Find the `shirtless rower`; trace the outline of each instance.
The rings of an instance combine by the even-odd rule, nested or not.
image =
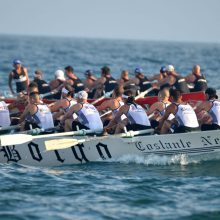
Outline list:
[[[116,86],[112,95],[112,98],[103,102],[102,104],[96,107],[98,111],[101,111],[109,109],[112,111],[112,116],[115,117],[115,116],[119,110],[122,105],[123,107],[124,103],[122,97],[124,91],[123,87],[119,86]],[[109,120],[106,120],[104,123],[104,125],[107,125],[109,122]]]
[[[168,65],[166,68],[167,77],[162,80],[158,83],[161,89],[165,88],[163,87],[168,87],[180,90],[182,94],[183,93],[189,93],[190,91],[187,85],[185,78],[180,75],[177,73],[176,73],[173,65]]]
[[[40,98],[39,93],[33,92],[29,94],[29,103],[22,114],[20,118],[19,123],[22,123],[21,129],[28,130],[30,129],[30,125],[33,128],[41,128],[46,129],[54,127],[54,124],[52,114],[48,106],[41,101]]]
[[[62,88],[61,93],[61,99],[51,104],[50,107],[51,112],[56,112],[53,116],[54,121],[57,120],[63,115],[67,112],[68,112],[71,107],[76,104],[77,104],[77,101],[73,98],[74,92],[73,88],[68,84],[67,84]]]
[[[166,66],[162,66],[160,69],[160,73],[148,78],[149,81],[152,81],[157,80],[159,82],[167,77],[166,68]]]
[[[203,117],[203,121],[201,123],[201,129],[202,131],[209,130],[215,130],[220,129],[220,101],[218,101],[218,97],[214,88],[207,88],[205,92],[206,96],[206,101],[202,102],[197,108],[196,111],[198,114],[203,111],[208,112],[211,117],[211,121],[209,117]]]
[[[12,86],[12,80],[15,80],[16,84],[16,92],[19,93],[25,91],[26,91],[27,88],[29,83],[28,71],[27,70],[24,66],[23,68],[21,61],[16,59],[16,60],[13,61],[13,65],[14,69],[9,73],[9,78],[8,83],[10,90],[13,93],[11,94],[15,94],[15,93]]]
[[[147,111],[147,115],[150,117],[153,113],[153,116],[151,118],[151,124],[153,128],[157,127],[159,125],[159,121],[165,113],[165,112],[167,108],[171,103],[169,100],[170,94],[168,89],[166,88],[165,88],[159,92],[158,95],[158,102],[156,102],[150,106],[150,107]],[[169,120],[171,120],[175,117],[173,116],[175,115],[171,114],[168,119]]]
[[[185,77],[187,83],[192,83],[194,84],[194,88],[192,90],[193,92],[202,91],[206,91],[207,87],[207,82],[205,76],[201,73],[201,69],[199,65],[198,64],[194,66],[192,70],[192,73]]]
[[[172,103],[167,107],[164,115],[161,119],[159,123],[158,130],[162,129],[159,133],[164,134],[168,133],[168,131],[171,125],[174,130],[174,133],[181,133],[193,131],[198,130],[199,126],[198,119],[197,119],[195,111],[193,109],[189,104],[182,101],[182,95],[180,91],[175,89],[171,89],[170,91],[170,95]],[[167,122],[168,116],[169,118],[170,114],[174,114],[175,118],[172,120],[172,124]]]
[[[121,76],[120,79],[117,80],[117,84],[120,86],[124,86],[123,87],[125,91],[130,90],[132,90],[133,94],[136,95],[136,93],[139,88],[139,87],[135,84],[139,82],[133,78],[131,78],[130,79],[128,70],[124,70],[121,72]]]
[[[88,92],[88,96],[89,98],[93,98],[94,94],[95,91],[93,89],[95,82],[97,79],[94,75],[92,71],[90,70],[86,70],[84,74],[86,78],[83,82],[85,88],[85,92],[86,91]]]
[[[77,101],[78,103],[72,106],[69,110],[64,116],[60,123],[64,124],[65,122],[65,131],[69,131],[73,130],[73,131],[77,130],[77,126],[80,129],[103,130],[103,126],[99,113],[95,107],[87,102],[88,94],[84,91],[80,91],[77,96]],[[78,116],[77,121],[72,119],[74,113]]]
[[[118,112],[113,119],[109,122],[108,126],[106,126],[104,130],[105,132],[109,130],[110,128],[116,124],[117,124],[115,132],[115,134],[120,133],[123,131],[123,130],[125,126],[127,130],[134,130],[134,131],[146,129],[151,128],[150,122],[148,117],[144,109],[139,105],[134,102],[135,97],[131,96],[129,97],[128,97],[124,105],[120,108]],[[125,124],[120,122],[120,119],[123,114],[128,118],[126,126],[125,125]]]

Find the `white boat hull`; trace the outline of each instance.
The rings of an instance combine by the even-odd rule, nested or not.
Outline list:
[[[61,135],[57,137],[47,137],[43,136],[30,142],[23,144],[8,146],[0,146],[0,163],[14,163],[33,166],[57,166],[65,164],[78,164],[88,162],[105,161],[111,159],[117,160],[118,158],[129,155],[147,156],[153,154],[164,156],[165,155],[177,155],[181,154],[192,155],[206,154],[216,152],[220,152],[220,131],[210,131],[206,132],[196,132],[180,134],[139,136],[130,138],[121,138],[113,136],[107,137],[99,138],[70,147],[65,149],[52,151],[45,151],[45,140],[56,139],[62,139]]]

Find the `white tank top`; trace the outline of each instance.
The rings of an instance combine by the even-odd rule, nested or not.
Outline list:
[[[164,108],[160,113],[162,117],[165,113],[166,109],[170,104],[171,103],[166,103],[162,101],[160,102],[163,103],[164,107]],[[171,113],[167,119],[167,120],[171,120],[175,118],[174,114]]]
[[[69,106],[65,108],[63,108],[63,109],[65,113],[69,111],[69,110],[73,105],[77,104],[77,101],[73,99],[64,98],[69,102]]]
[[[78,117],[79,122],[84,125],[88,127],[89,129],[94,130],[103,129],[103,124],[100,117],[99,113],[95,107],[91,104],[87,103],[83,104],[82,103],[82,108],[76,113]]]
[[[139,105],[130,104],[129,109],[126,115],[131,125],[132,124],[138,124],[148,126],[150,126],[150,122],[148,117],[146,113],[143,108]]]
[[[0,101],[0,127],[5,127],[10,125],[11,124],[10,115],[8,108],[5,102],[4,101]]]
[[[124,103],[123,101],[118,101],[119,105],[119,107],[113,110],[112,111],[113,116],[115,117],[115,116],[119,110],[122,105],[123,107]]]
[[[212,106],[210,110],[209,111],[210,115],[211,115],[213,120],[212,123],[215,124],[219,125],[220,127],[220,102],[216,100],[210,100],[211,103],[212,101]]]
[[[50,110],[47,105],[43,104],[38,104],[36,105],[37,107],[37,112],[33,115],[32,116],[36,122],[39,127],[45,129],[51,128],[55,126],[54,125],[52,114]]]
[[[176,114],[175,115],[176,120],[177,120],[180,126],[184,126],[188,127],[193,128],[199,127],[198,120],[194,110],[193,109],[189,104],[179,104],[179,105],[174,103],[177,107],[178,109]]]

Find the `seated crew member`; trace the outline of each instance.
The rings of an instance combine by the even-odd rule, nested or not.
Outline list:
[[[121,76],[120,79],[117,80],[117,83],[119,86],[123,86],[125,91],[130,90],[132,90],[134,95],[136,94],[138,89],[140,88],[134,83],[138,82],[133,79],[131,79],[129,78],[129,74],[128,70],[124,70],[121,72]]]
[[[36,128],[41,128],[46,129],[55,127],[54,126],[54,124],[52,114],[48,106],[41,101],[40,98],[39,93],[33,92],[29,94],[29,104],[28,104],[20,118],[20,123],[23,123],[23,126],[21,126],[21,129],[29,130],[31,128],[29,127]]]
[[[67,112],[68,112],[71,107],[76,104],[77,104],[77,101],[73,98],[74,94],[74,91],[71,85],[67,84],[62,88],[61,93],[61,99],[51,104],[50,107],[51,112],[55,112],[57,113],[53,114],[53,119],[55,120],[59,120],[59,118]]]
[[[116,124],[117,124],[115,132],[115,134],[120,133],[123,131],[123,130],[125,126],[127,130],[134,130],[134,131],[146,129],[151,128],[150,122],[148,117],[144,109],[139,105],[134,102],[134,98],[135,97],[131,96],[129,97],[128,97],[124,105],[120,108],[118,112],[113,119],[109,122],[108,126],[106,126],[104,130],[105,132],[109,130],[110,128]],[[125,124],[120,122],[120,119],[122,115],[124,115],[128,118],[126,126],[125,125]]]
[[[89,98],[93,98],[95,90],[93,90],[94,84],[97,79],[94,75],[92,71],[90,70],[86,70],[84,74],[86,78],[83,82],[85,88],[85,92],[86,91],[88,92],[88,96]]]
[[[49,84],[44,80],[43,79],[43,72],[40,70],[36,70],[34,74],[34,78],[33,82],[35,82],[37,84],[38,88],[40,94],[43,94],[51,92],[51,90]]]
[[[7,105],[4,101],[0,101],[0,127],[3,127],[10,126],[11,122],[9,110]]]
[[[98,111],[106,110],[108,109],[112,110],[112,116],[115,117],[115,116],[119,110],[121,106],[125,105],[124,104],[122,96],[124,91],[123,87],[119,86],[116,86],[112,95],[112,98],[103,102],[102,103],[102,104],[96,107]],[[107,125],[109,122],[109,120],[105,120],[104,125]]]
[[[97,79],[95,83],[94,84],[94,89],[96,90],[94,96],[94,98],[98,98],[104,94],[102,93],[105,93],[113,91],[117,83],[115,79],[111,76],[111,72],[109,67],[105,66],[101,68],[101,77]]]
[[[179,90],[182,93],[189,93],[190,91],[186,82],[185,78],[181,76],[177,73],[175,72],[174,67],[173,65],[169,65],[166,67],[167,77],[162,80],[158,83],[160,87],[160,89],[163,89],[165,87],[171,87],[171,88]]]
[[[148,77],[148,80],[151,81],[157,80],[159,82],[165,78],[167,77],[166,68],[166,66],[162,66],[160,69],[160,73],[155,75],[151,77]]]
[[[194,92],[201,91],[206,91],[207,87],[207,82],[205,76],[202,74],[200,69],[201,69],[199,65],[195,65],[192,70],[192,73],[185,77],[187,83],[192,83],[194,84],[194,88],[190,91]]]
[[[65,123],[65,131],[76,130],[77,130],[77,126],[80,129],[103,130],[103,126],[99,113],[95,107],[87,102],[88,94],[84,91],[80,91],[77,96],[77,104],[72,106],[69,110],[64,116],[61,122],[62,123],[66,122]],[[77,121],[72,119],[74,113],[78,116]]]
[[[55,79],[53,79],[53,80],[49,82],[50,89],[52,90],[56,90],[59,91],[55,94],[53,96],[54,99],[60,99],[61,95],[61,90],[65,82],[66,81],[64,72],[61,70],[56,70],[54,74],[55,75]]]
[[[152,119],[151,122],[152,127],[154,128],[158,126],[159,125],[159,121],[161,118],[165,113],[166,109],[171,103],[169,100],[170,94],[168,89],[166,88],[165,88],[159,92],[158,95],[158,102],[156,102],[150,106],[150,107],[147,111],[147,115]],[[168,118],[168,120],[172,120],[175,117],[172,113]]]
[[[16,59],[13,62],[14,69],[9,73],[9,78],[8,82],[10,90],[13,93],[11,94],[15,94],[12,85],[12,81],[13,79],[16,83],[16,91],[17,93],[21,92],[26,91],[27,87],[28,87],[29,81],[28,72],[26,68],[22,66],[22,65],[21,61]]]
[[[149,89],[152,88],[152,92],[151,90],[147,95],[156,95],[157,93],[157,84],[153,83],[153,85],[144,74],[143,69],[141,68],[136,68],[134,72],[135,74],[135,79],[134,77],[135,83],[138,87],[139,85],[140,91],[140,92],[144,92],[144,91]]]
[[[214,88],[207,88],[205,92],[207,101],[202,102],[197,108],[196,111],[198,113],[205,111],[209,113],[211,117],[211,121],[209,117],[204,117],[204,118],[201,124],[201,129],[202,131],[209,130],[215,130],[220,129],[220,101],[218,101],[218,97]]]
[[[182,95],[180,91],[175,89],[171,89],[170,92],[170,96],[172,103],[167,107],[164,115],[161,119],[159,123],[158,130],[161,129],[160,133],[163,134],[168,133],[169,127],[170,129],[171,124],[166,121],[170,115],[170,114],[174,114],[175,116],[176,117],[172,120],[173,130],[174,128],[174,133],[181,133],[193,131],[198,130],[199,126],[198,119],[197,119],[195,111],[193,109],[189,104],[182,101]]]
[[[71,85],[74,89],[75,93],[79,93],[78,92],[83,90],[85,89],[83,84],[81,80],[75,75],[74,70],[72,66],[69,66],[65,67],[65,72],[68,79],[67,78],[67,83]]]

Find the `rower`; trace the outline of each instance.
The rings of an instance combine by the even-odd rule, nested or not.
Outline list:
[[[94,96],[94,98],[97,98],[103,95],[103,93],[112,92],[115,87],[117,83],[117,82],[111,75],[111,71],[109,67],[107,66],[105,66],[101,68],[101,77],[97,79],[94,85],[94,89],[96,90]]]
[[[130,90],[132,90],[134,95],[136,95],[137,91],[138,89],[139,91],[139,87],[135,84],[137,81],[133,79],[132,80],[129,76],[129,74],[128,70],[124,70],[121,72],[121,76],[120,79],[117,80],[117,83],[119,86],[123,86],[125,91]]]
[[[131,96],[129,97],[128,97],[124,105],[120,108],[118,112],[115,116],[110,122],[107,127],[106,126],[104,130],[105,132],[107,131],[113,126],[116,124],[117,124],[115,132],[117,135],[117,133],[121,133],[124,129],[126,127],[127,130],[134,130],[134,131],[147,129],[151,127],[149,119],[144,109],[139,105],[134,102],[135,97]],[[120,119],[122,115],[124,115],[128,118],[126,126],[124,123],[125,122],[119,122]]]
[[[66,113],[61,121],[62,125],[65,121],[65,131],[69,131],[72,130],[74,131],[78,129],[85,129],[98,130],[102,130],[103,126],[99,113],[95,107],[87,102],[88,94],[86,91],[80,91],[77,96],[77,104],[72,106],[67,113]],[[72,119],[74,113],[78,116],[77,121]]]
[[[157,91],[157,84],[151,84],[151,83],[148,79],[144,74],[143,69],[138,67],[139,68],[136,68],[134,72],[135,74],[135,79],[136,83],[135,84],[140,87],[140,92],[145,92],[143,91],[147,90],[151,88],[153,88],[155,89],[147,94],[149,95],[153,95],[157,94],[156,89]]]
[[[160,69],[160,73],[148,78],[149,81],[153,81],[156,80],[159,82],[162,80],[167,77],[166,68],[166,66],[162,66]]]
[[[14,69],[9,73],[9,79],[8,83],[10,90],[13,93],[11,94],[15,94],[15,93],[12,86],[12,80],[15,80],[16,84],[16,92],[19,93],[25,91],[26,91],[27,87],[28,87],[29,81],[28,72],[26,68],[22,66],[22,65],[21,61],[16,59],[16,60],[13,61],[13,65]]]
[[[124,92],[124,91],[123,87],[119,86],[116,86],[113,92],[112,97],[111,99],[105,101],[100,105],[96,107],[98,111],[101,111],[109,109],[112,111],[112,116],[115,117],[115,116],[119,110],[121,106],[125,105],[124,104],[122,96]],[[108,124],[110,120],[105,120],[104,125],[106,125]]]
[[[201,91],[206,91],[207,87],[207,82],[205,76],[202,74],[200,69],[201,69],[199,65],[195,65],[192,70],[192,73],[185,77],[187,83],[192,83],[194,84],[194,88],[190,91],[194,92]]]
[[[208,112],[211,117],[211,121],[209,118],[210,117],[205,117],[202,122],[201,129],[202,131],[209,130],[215,130],[220,129],[220,101],[218,101],[218,97],[214,88],[207,88],[205,92],[206,96],[206,101],[202,102],[197,108],[196,111],[198,114],[203,111],[204,111]]]
[[[54,124],[52,114],[48,106],[41,101],[40,98],[39,93],[33,92],[29,94],[29,104],[28,104],[20,118],[19,122],[22,123],[23,123],[22,129],[29,130],[31,125],[32,128],[41,128],[46,129],[54,127]]]
[[[73,98],[74,94],[74,91],[71,85],[67,84],[62,88],[61,93],[61,99],[51,104],[50,107],[51,112],[58,112],[54,114],[53,115],[53,119],[56,120],[57,120],[63,115],[67,112],[68,112],[71,107],[76,104],[77,104],[77,101]]]
[[[83,82],[85,89],[88,93],[88,97],[91,98],[93,98],[95,90],[93,90],[94,84],[97,79],[94,75],[92,71],[90,70],[86,70],[84,74],[86,78]]]
[[[193,131],[198,130],[199,126],[198,120],[196,116],[195,112],[191,106],[189,104],[182,101],[182,95],[180,91],[175,89],[171,89],[170,92],[170,97],[172,101],[172,104],[171,104],[167,107],[164,115],[161,119],[159,123],[158,129],[159,131],[161,129],[160,133],[163,134],[168,133],[169,127],[170,129],[171,125],[174,130],[174,133],[181,133]],[[174,114],[175,118],[170,122],[166,121],[170,115],[170,114]]]
[[[44,80],[43,79],[43,72],[40,70],[36,70],[34,73],[34,78],[33,82],[37,83],[38,89],[40,94],[43,94],[51,92],[51,90],[49,84]]]
[[[190,91],[187,85],[185,78],[180,75],[177,73],[176,73],[173,65],[168,65],[166,68],[167,77],[161,81],[159,83],[161,89],[165,88],[163,87],[168,87],[168,86],[178,90],[182,93],[189,93]]]
[[[53,96],[54,99],[60,99],[61,95],[61,89],[66,80],[65,78],[65,74],[64,74],[63,70],[56,70],[54,74],[55,78],[54,80],[53,78],[53,80],[49,82],[49,85],[51,90],[55,90],[60,91],[55,94]]]
[[[80,91],[84,90],[84,86],[82,82],[76,75],[74,72],[74,70],[72,66],[68,66],[66,67],[65,68],[65,72],[68,79],[67,78],[67,83],[70,84],[73,88],[76,94],[77,93]]]
[[[6,103],[4,101],[0,101],[0,127],[3,127],[10,126],[11,122],[9,110]]]
[[[163,115],[164,115],[167,108],[171,103],[169,100],[170,94],[168,89],[166,88],[165,88],[159,92],[158,95],[158,102],[156,102],[150,106],[150,107],[147,111],[147,115],[152,118],[151,123],[152,127],[154,128],[158,126],[159,125],[159,121]],[[168,118],[168,120],[172,120],[175,117],[172,113]]]

